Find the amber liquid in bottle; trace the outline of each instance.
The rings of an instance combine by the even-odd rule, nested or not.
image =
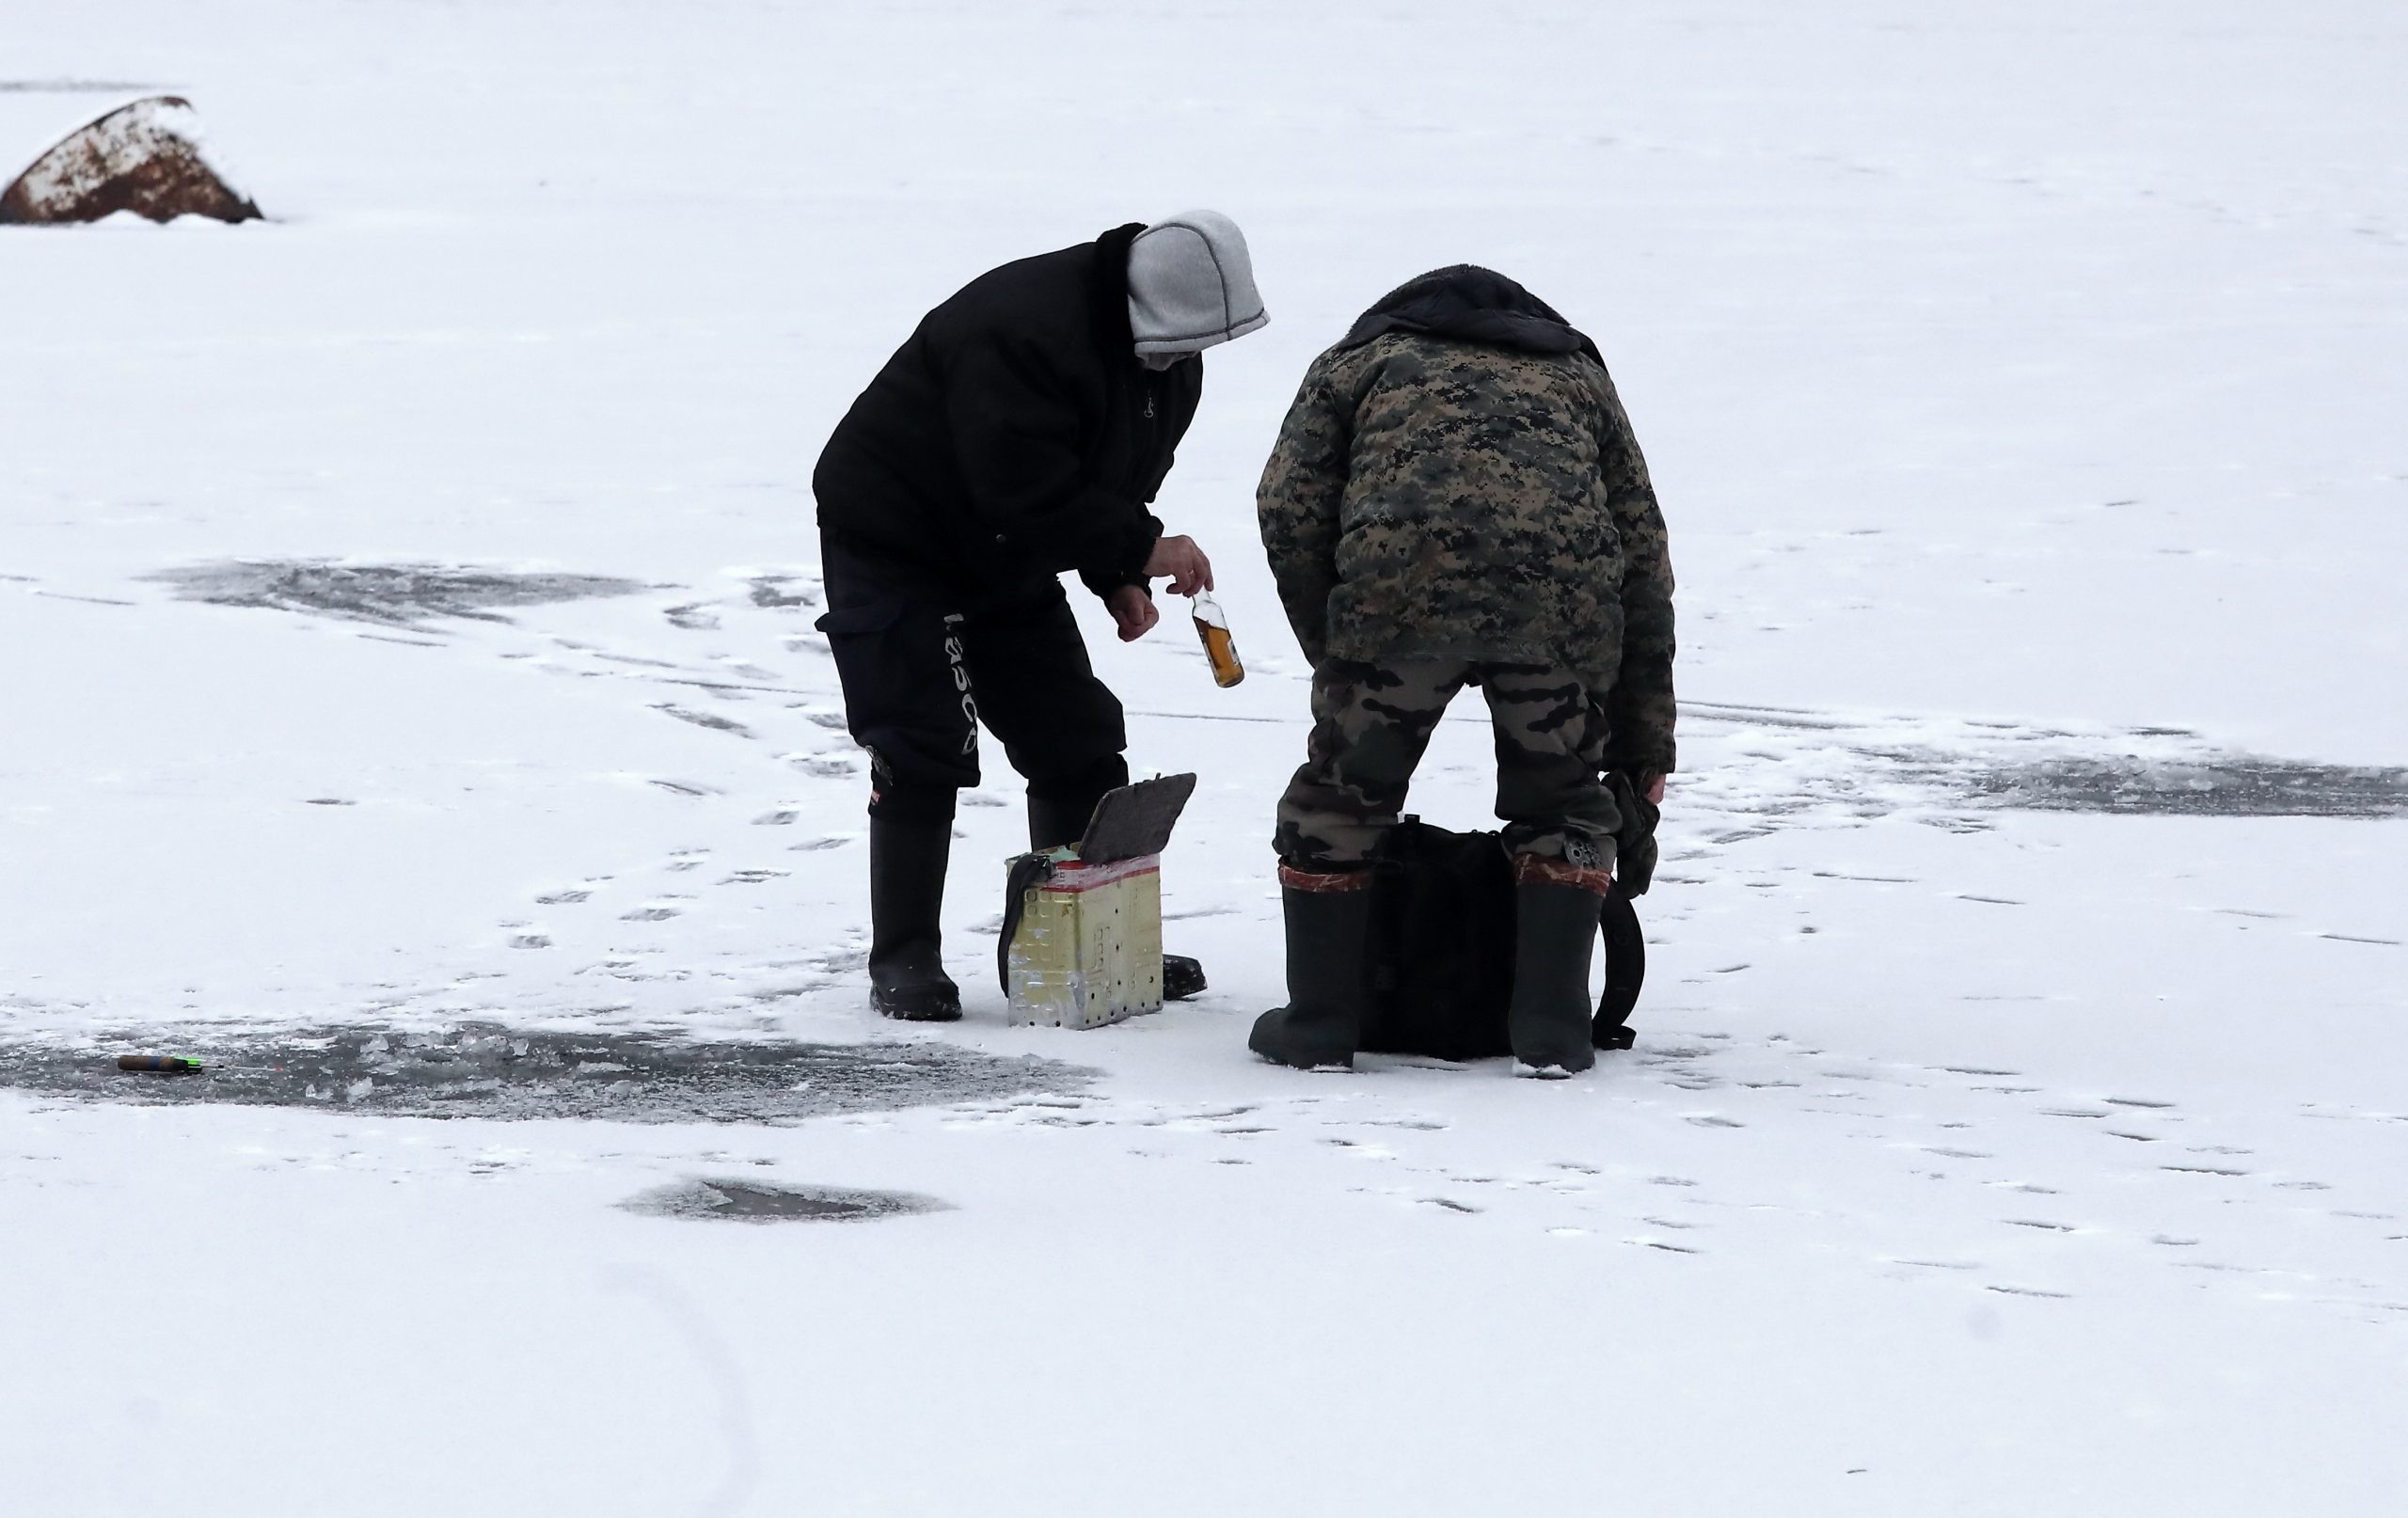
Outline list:
[[[1244,678],[1244,665],[1235,648],[1225,612],[1211,595],[1199,593],[1193,600],[1193,617],[1217,685],[1223,688],[1235,686]]]

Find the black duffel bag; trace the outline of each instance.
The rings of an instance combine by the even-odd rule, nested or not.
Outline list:
[[[1507,1025],[1514,962],[1514,891],[1510,859],[1497,831],[1456,833],[1407,816],[1388,830],[1374,859],[1368,965],[1370,984],[1358,1047],[1365,1052],[1418,1054],[1457,1061],[1503,1056],[1512,1052]],[[1620,880],[1602,901],[1600,925],[1607,946],[1605,987],[1592,1026],[1592,1044],[1601,1051],[1631,1047],[1635,1035],[1627,1020],[1639,998],[1645,972],[1645,946],[1635,910]],[[1652,837],[1643,862],[1652,874]],[[1634,876],[1633,884],[1644,891],[1645,877]]]

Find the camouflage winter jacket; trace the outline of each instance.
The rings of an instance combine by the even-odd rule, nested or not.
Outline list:
[[[1549,664],[1581,673],[1607,711],[1613,767],[1670,771],[1674,766],[1672,577],[1664,525],[1637,441],[1606,369],[1587,353],[1539,354],[1395,330],[1323,355],[1309,370],[1289,412],[1257,493],[1260,530],[1286,611],[1309,659],[1454,658]]]

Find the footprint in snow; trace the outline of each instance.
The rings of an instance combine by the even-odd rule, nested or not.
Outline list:
[[[738,655],[721,654],[711,656],[712,662],[727,673],[737,676],[747,681],[774,682],[781,678],[777,672],[755,664]],[[747,699],[746,693],[736,688],[724,688],[715,692],[724,699],[737,700]]]
[[[697,711],[672,704],[654,704],[653,709],[682,722],[748,739],[757,736],[752,730],[741,723],[711,713]]]

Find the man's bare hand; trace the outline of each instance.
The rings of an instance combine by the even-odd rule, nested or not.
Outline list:
[[[1214,589],[1210,561],[1191,537],[1181,535],[1164,535],[1159,539],[1143,570],[1149,577],[1169,577],[1172,593],[1189,596]]]
[[[1651,772],[1642,776],[1644,797],[1649,803],[1660,807],[1665,794],[1665,776],[1659,772]]]
[[[1142,637],[1159,623],[1160,614],[1151,598],[1144,589],[1133,586],[1121,586],[1105,597],[1105,604],[1116,624],[1120,640],[1127,642]]]

